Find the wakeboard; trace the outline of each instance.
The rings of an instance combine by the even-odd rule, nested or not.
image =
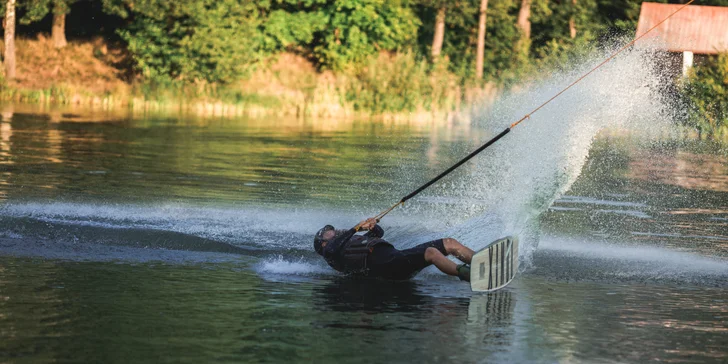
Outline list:
[[[509,236],[494,241],[474,255],[471,262],[470,282],[472,291],[486,292],[498,290],[508,285],[518,272],[519,261],[518,256],[519,249],[517,237]]]

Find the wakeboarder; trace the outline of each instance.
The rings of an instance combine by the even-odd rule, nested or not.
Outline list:
[[[314,239],[314,250],[325,259],[332,268],[342,273],[359,276],[374,277],[395,280],[405,280],[411,278],[424,268],[434,264],[442,272],[452,276],[456,276],[465,281],[470,281],[470,263],[475,252],[452,238],[445,238],[427,242],[405,250],[398,250],[390,243],[383,239],[384,231],[378,224],[374,217],[361,222],[355,227],[348,230],[336,230],[332,225],[327,225],[317,232]],[[464,263],[458,265],[446,257],[451,254]],[[359,231],[367,231],[366,235],[357,235]]]

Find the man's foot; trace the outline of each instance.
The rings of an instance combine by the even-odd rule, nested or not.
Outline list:
[[[459,276],[460,280],[470,282],[470,268],[471,267],[466,264],[459,264],[456,269],[458,273],[458,278]]]

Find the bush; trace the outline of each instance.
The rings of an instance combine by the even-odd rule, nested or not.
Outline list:
[[[133,20],[128,28],[119,30],[120,35],[126,42],[137,68],[141,71],[144,77],[159,83],[165,83],[169,81],[224,83],[235,81],[245,74],[263,55],[259,49],[258,34],[258,10],[253,2],[241,0],[194,0],[182,2],[159,0],[151,0],[139,3],[133,9]]]
[[[455,76],[447,72],[446,60],[431,66],[425,59],[416,56],[411,52],[390,55],[385,53],[371,57],[364,66],[351,69],[347,72],[346,99],[358,110],[366,110],[374,113],[447,109],[451,109],[459,95]]]
[[[728,131],[728,53],[721,53],[716,57],[709,60],[706,64],[694,67],[685,81],[682,88],[682,92],[688,103],[687,123],[706,135],[716,135]]]

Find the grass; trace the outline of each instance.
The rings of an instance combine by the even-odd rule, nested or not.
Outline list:
[[[161,85],[142,81],[128,71],[128,61],[123,51],[111,48],[100,39],[84,42],[71,42],[63,49],[54,49],[51,40],[41,36],[36,39],[17,39],[17,78],[0,88],[0,100],[33,103],[79,105],[106,108],[129,108],[135,111],[183,111],[205,115],[224,116],[245,115],[254,116],[271,115],[328,118],[372,116],[390,118],[428,120],[453,117],[468,109],[469,105],[493,98],[497,91],[493,86],[485,90],[471,88],[466,89],[458,85],[454,76],[447,72],[445,64],[432,65],[410,53],[398,54],[382,54],[372,58],[367,65],[335,74],[328,71],[319,71],[308,61],[302,57],[286,53],[280,54],[261,65],[249,78],[222,86],[202,83],[189,85]]]

